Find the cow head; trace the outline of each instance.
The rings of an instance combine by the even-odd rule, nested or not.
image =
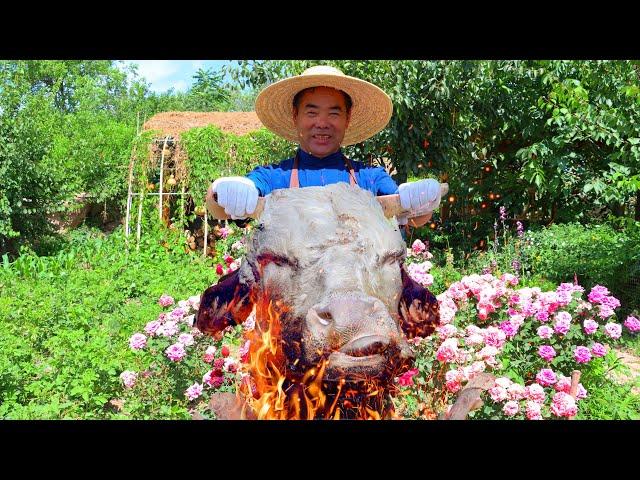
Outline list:
[[[257,292],[265,293],[288,307],[281,320],[284,349],[289,370],[294,374],[317,365],[321,359],[328,359],[325,380],[354,379],[396,375],[407,366],[412,354],[406,339],[431,334],[439,321],[437,300],[432,294],[409,277],[402,266],[407,251],[396,221],[385,218],[381,208],[369,192],[343,183],[322,187],[273,191],[258,224],[253,232],[247,254],[239,270],[226,276],[203,293],[197,318],[197,327],[203,332],[215,335],[227,326],[242,323],[252,311]]]

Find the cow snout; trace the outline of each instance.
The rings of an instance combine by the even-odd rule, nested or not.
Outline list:
[[[400,330],[398,323],[390,314],[382,301],[358,292],[351,292],[331,295],[308,310],[305,323],[304,344],[305,358],[311,363],[317,362],[323,354],[329,354],[330,364],[345,370],[357,369],[362,371],[366,368],[371,372],[384,367],[390,360],[394,363],[411,356],[410,349]]]
[[[319,337],[327,337],[327,346],[335,350],[350,341],[363,336],[374,336],[380,338],[388,337],[397,333],[398,329],[388,313],[383,303],[378,299],[350,294],[345,294],[338,296],[334,296],[328,300],[317,304],[308,311],[306,320],[308,329]]]

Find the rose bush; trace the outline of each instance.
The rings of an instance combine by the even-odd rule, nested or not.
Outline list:
[[[579,285],[563,283],[553,291],[543,291],[538,287],[519,287],[520,279],[515,275],[507,273],[498,276],[488,273],[459,276],[438,297],[442,324],[431,337],[410,340],[416,355],[415,366],[396,379],[401,392],[395,401],[398,414],[408,418],[438,418],[450,408],[467,382],[480,372],[490,372],[496,376],[495,384],[483,395],[484,407],[470,414],[470,418],[515,419],[550,419],[576,416],[581,402],[597,384],[596,380],[616,360],[610,348],[620,339],[623,328],[614,314],[620,303],[604,286],[596,285],[584,299],[585,290]],[[147,403],[158,396],[169,395],[189,412],[208,416],[207,406],[211,393],[218,391],[234,392],[246,374],[242,365],[249,348],[241,333],[254,327],[251,317],[241,326],[227,328],[221,341],[201,334],[193,325],[200,296],[176,302],[166,293],[158,301],[166,309],[129,338],[129,346],[138,356],[138,364],[120,374],[125,395],[124,411],[134,415],[149,411]],[[424,241],[416,240],[407,251],[407,272],[416,281],[434,290],[434,275],[443,278],[431,261],[433,257]],[[231,229],[219,243],[223,244],[220,254],[230,272],[232,263],[240,264],[245,248],[244,238],[235,238]],[[575,397],[570,395],[571,373],[574,369],[583,372]],[[629,332],[638,332],[640,323],[636,317],[629,315],[623,324]]]
[[[584,289],[580,285],[563,283],[554,291],[543,291],[537,287],[517,288],[520,278],[507,272],[498,277],[489,273],[469,275],[451,284],[447,290],[438,296],[442,324],[430,339],[414,339],[412,344],[416,354],[418,370],[410,383],[399,379],[399,384],[408,388],[405,397],[413,400],[406,410],[433,418],[455,403],[456,395],[477,373],[486,371],[495,375],[495,385],[483,394],[484,408],[469,414],[474,418],[547,419],[576,416],[581,400],[587,397],[590,384],[595,382],[593,372],[603,372],[603,364],[612,365],[616,360],[610,349],[620,338],[623,326],[616,320],[615,311],[621,304],[604,286],[595,285],[584,299]],[[570,394],[571,372],[578,369],[583,376],[574,399]],[[630,315],[623,323],[630,332],[638,331],[638,320]],[[409,273],[417,282],[424,278],[421,273],[409,269]]]

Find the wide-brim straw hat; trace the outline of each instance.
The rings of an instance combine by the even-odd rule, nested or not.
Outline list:
[[[280,136],[295,143],[299,143],[300,139],[293,120],[293,99],[298,92],[307,88],[324,86],[344,91],[352,98],[352,105],[350,122],[341,145],[345,146],[361,142],[371,137],[386,127],[392,115],[393,107],[390,97],[380,88],[366,81],[346,75],[337,68],[329,66],[315,66],[306,70],[300,75],[281,80],[268,86],[262,90],[256,98],[255,111],[261,122],[270,130]]]

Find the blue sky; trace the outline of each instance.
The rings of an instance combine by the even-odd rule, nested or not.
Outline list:
[[[144,77],[150,85],[150,89],[157,93],[165,92],[173,87],[176,91],[185,91],[190,87],[193,82],[193,76],[198,69],[211,69],[215,71],[220,70],[221,66],[231,64],[235,65],[235,61],[223,60],[126,60],[124,64],[137,64],[139,76]]]

